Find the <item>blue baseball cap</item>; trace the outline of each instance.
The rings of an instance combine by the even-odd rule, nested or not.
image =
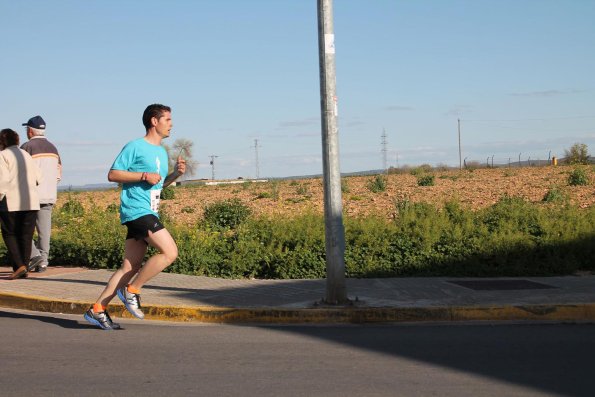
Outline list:
[[[45,122],[41,116],[38,115],[31,118],[26,122],[28,123],[23,123],[22,126],[27,126],[36,129],[40,129],[45,130],[46,126]]]

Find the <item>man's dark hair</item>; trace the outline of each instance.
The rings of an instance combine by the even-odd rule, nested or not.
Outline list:
[[[2,129],[0,132],[0,147],[4,149],[10,146],[17,145],[19,145],[19,141],[20,141],[18,133],[11,129],[6,128],[8,129]]]
[[[154,117],[158,119],[163,116],[163,113],[167,112],[171,112],[171,107],[160,104],[150,104],[145,110],[143,114],[142,120],[146,130],[148,130],[151,126],[151,119]]]

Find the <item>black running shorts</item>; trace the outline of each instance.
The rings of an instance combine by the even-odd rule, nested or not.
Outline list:
[[[155,215],[149,214],[125,223],[128,230],[127,234],[126,239],[144,240],[149,234],[149,232],[154,233],[164,228],[163,224],[160,221]]]

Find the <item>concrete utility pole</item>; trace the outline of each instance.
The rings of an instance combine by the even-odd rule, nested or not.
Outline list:
[[[212,180],[215,180],[215,158],[217,158],[219,157],[215,155],[211,155],[210,157],[211,159],[210,164],[212,168]]]
[[[338,114],[336,90],[335,59],[335,52],[332,7],[332,0],[317,0],[318,10],[318,32],[320,77],[323,166],[326,264],[326,273],[327,277],[325,302],[329,304],[340,304],[348,302],[346,290],[344,253],[345,249],[345,239],[342,215],[341,180],[339,161],[339,150],[337,120]]]
[[[382,148],[381,150],[383,154],[383,169],[386,173],[388,169],[387,160],[387,146],[388,142],[387,141],[387,137],[385,129],[383,127],[383,133],[381,136],[381,142]]]
[[[459,157],[459,161],[460,165],[459,166],[460,170],[462,170],[462,164],[461,143],[460,124],[460,119],[458,119],[458,141]]]
[[[258,139],[255,139],[254,141],[255,155],[256,174],[256,179],[260,178],[259,177],[259,163],[258,150],[259,146],[258,143]]]

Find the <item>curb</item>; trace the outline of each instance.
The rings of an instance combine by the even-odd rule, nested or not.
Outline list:
[[[376,323],[413,322],[499,321],[552,321],[595,322],[595,303],[574,304],[520,305],[480,307],[355,307],[309,308],[292,309],[280,308],[181,307],[150,305],[143,307],[146,319],[177,322],[232,323],[307,324],[353,324]],[[14,294],[0,293],[0,307],[53,313],[74,314],[83,314],[92,303],[85,302],[54,300],[38,297]],[[133,318],[123,305],[115,304],[111,306],[110,314],[115,317]]]

